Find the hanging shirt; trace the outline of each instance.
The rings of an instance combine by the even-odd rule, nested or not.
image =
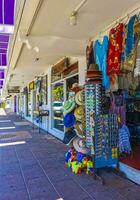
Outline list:
[[[89,68],[90,64],[94,64],[95,62],[93,50],[93,43],[91,40],[90,43],[87,45],[86,50],[86,58],[87,64],[87,68]]]
[[[109,88],[109,77],[106,72],[107,63],[106,62],[107,57],[108,41],[108,37],[106,36],[104,36],[103,41],[101,44],[98,40],[95,43],[94,49],[95,53],[95,61],[98,66],[99,66],[99,70],[102,71],[103,80],[102,83],[106,90],[107,89]]]
[[[135,15],[131,17],[128,23],[125,28],[125,43],[124,48],[122,54],[122,63],[121,70],[125,72],[132,72],[134,69],[136,63],[137,51],[137,46],[140,39],[140,23],[136,15]]]
[[[110,112],[116,114],[118,116],[119,122],[121,125],[125,124],[126,120],[126,105],[125,101],[124,96],[123,94],[118,95],[111,92],[111,103]]]
[[[122,48],[123,38],[123,34],[124,24],[122,23],[119,24],[114,28],[111,29],[109,35],[108,53],[107,58],[107,73],[108,75],[113,74],[118,74],[120,73],[121,59]]]

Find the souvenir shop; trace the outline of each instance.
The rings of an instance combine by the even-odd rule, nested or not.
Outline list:
[[[87,66],[85,83],[82,87],[76,83],[72,84],[72,87],[68,89],[67,98],[63,105],[64,129],[65,134],[64,136],[63,143],[71,147],[66,154],[65,161],[66,166],[70,167],[74,173],[80,173],[83,171],[95,174],[98,169],[105,167],[118,167],[126,173],[127,177],[139,184],[140,170],[140,48],[139,44],[140,38],[140,21],[139,16],[135,15],[126,20],[128,22],[121,21],[114,27],[110,29],[108,34],[102,36],[102,40],[97,40],[95,41],[89,40],[86,50],[86,56]]]

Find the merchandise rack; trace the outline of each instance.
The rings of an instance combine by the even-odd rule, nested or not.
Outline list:
[[[117,116],[114,114],[102,114],[101,102],[102,98],[102,88],[101,84],[86,84],[84,89],[85,109],[85,121],[86,145],[90,150],[90,156],[92,157],[94,170],[94,174],[93,174],[95,179],[97,178],[101,180],[104,185],[104,180],[99,174],[99,169],[103,168],[107,168],[111,167],[115,165],[118,166],[118,129]]]

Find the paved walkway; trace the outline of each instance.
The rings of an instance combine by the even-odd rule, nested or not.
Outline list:
[[[95,181],[91,176],[83,174],[79,175],[74,174],[64,166],[64,152],[68,149],[60,141],[47,134],[39,134],[37,128],[33,132],[32,125],[26,121],[11,113],[5,116],[0,116],[0,186],[0,200],[140,200],[140,187],[126,179],[120,177],[113,173],[105,172],[101,175],[105,178],[106,182],[104,187],[99,181]]]

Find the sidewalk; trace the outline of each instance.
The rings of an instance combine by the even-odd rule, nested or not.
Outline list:
[[[5,116],[0,116],[0,200],[140,200],[140,187],[126,179],[120,177],[113,173],[105,172],[101,175],[105,178],[106,183],[104,186],[97,180],[95,181],[91,176],[83,174],[79,175],[74,174],[64,166],[64,154],[67,149],[67,147],[60,141],[48,134],[38,133],[38,129],[32,130],[32,126],[29,122],[22,120],[14,114],[9,114]]]

